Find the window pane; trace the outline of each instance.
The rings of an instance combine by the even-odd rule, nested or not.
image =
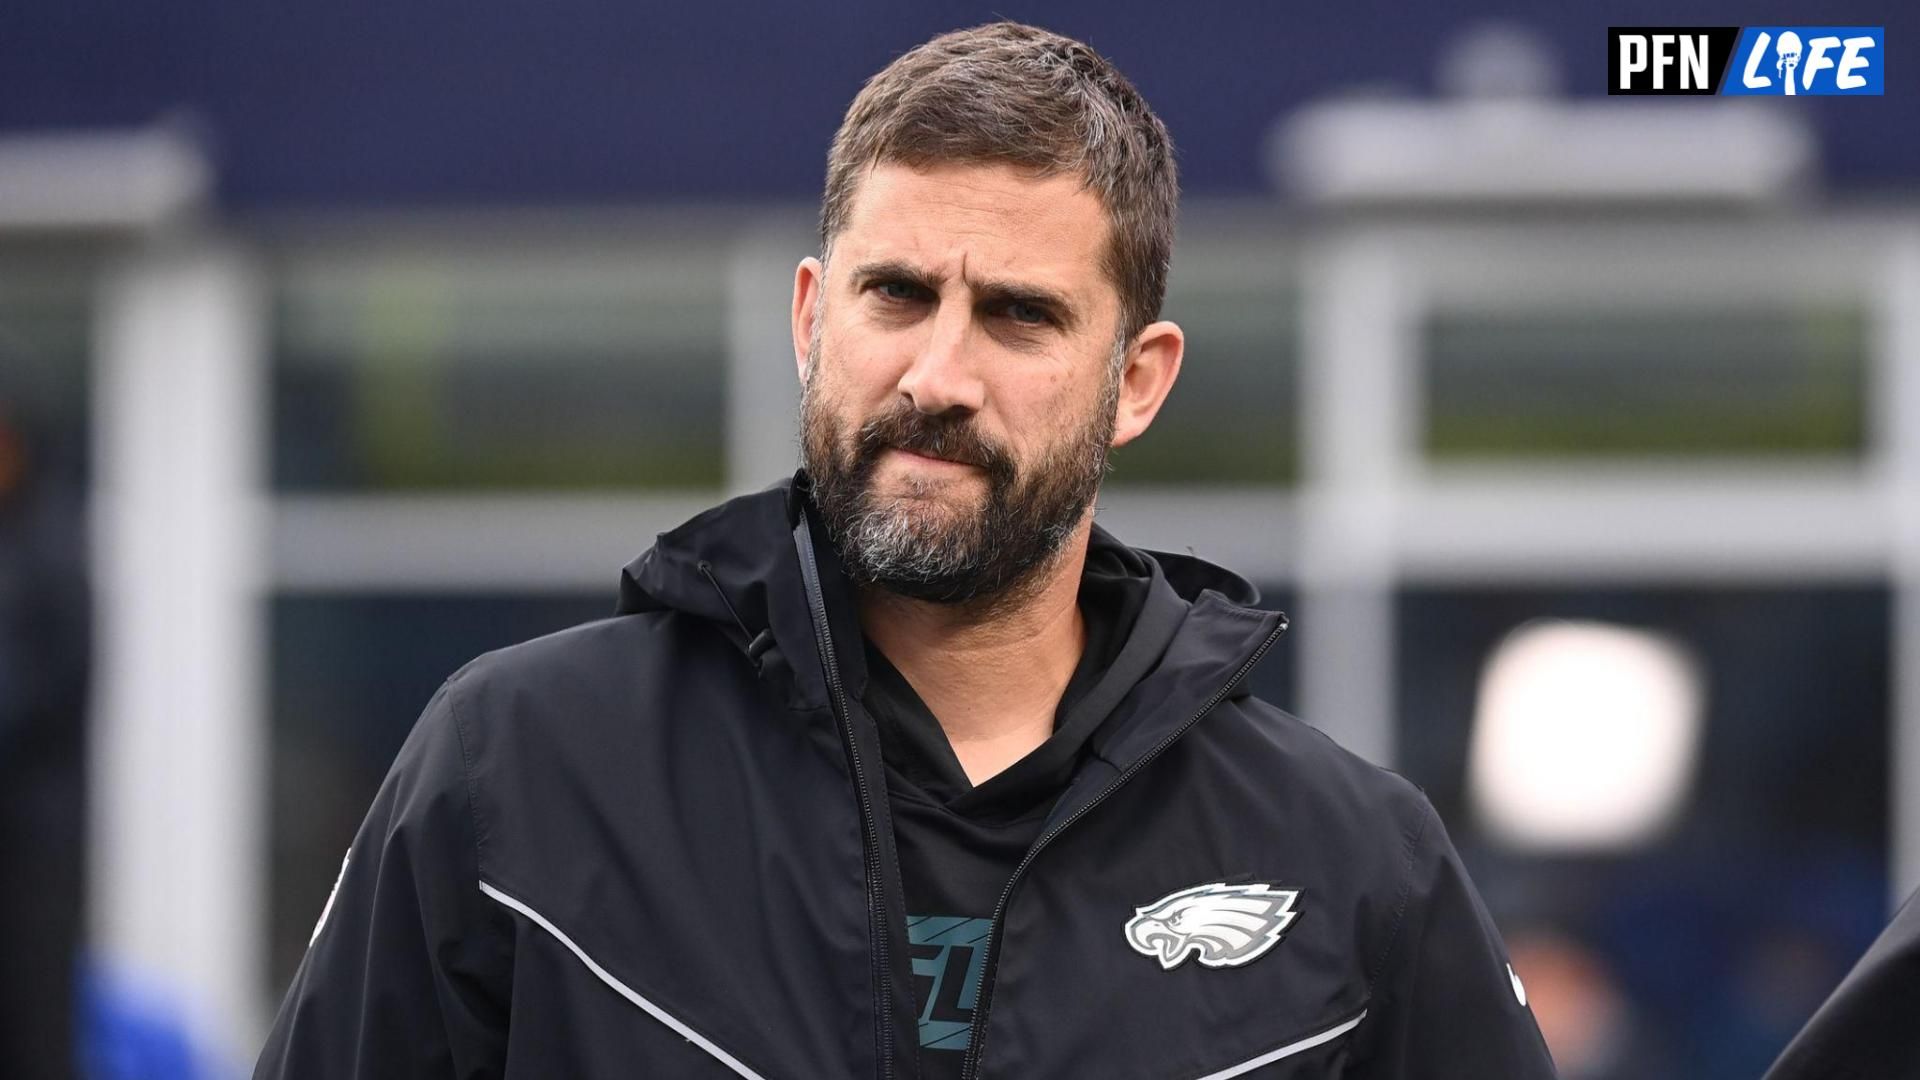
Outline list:
[[[34,469],[52,468],[55,483],[81,484],[87,475],[88,392],[92,338],[94,260],[85,253],[41,246],[21,247],[0,245],[0,406],[32,426]]]
[[[1425,436],[1427,452],[1438,459],[1662,455],[1861,454],[1866,442],[1866,363],[1869,323],[1858,309],[1800,306],[1759,306],[1691,311],[1440,312],[1425,327],[1429,403]]]
[[[1226,241],[1203,231],[1198,236],[1182,236],[1163,314],[1186,331],[1186,353],[1177,383],[1150,429],[1135,442],[1114,452],[1111,483],[1203,485],[1290,484],[1298,471],[1296,406],[1299,341],[1297,296],[1281,242]]]
[[[312,490],[718,488],[724,472],[725,279],[718,255],[638,248],[614,253],[506,250],[405,252],[372,256],[289,255],[276,275],[273,337],[274,479],[276,488]]]

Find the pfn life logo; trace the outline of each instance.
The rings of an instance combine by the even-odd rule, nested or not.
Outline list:
[[[1883,95],[1884,37],[1883,27],[1608,27],[1608,93],[1616,95],[1860,95]]]
[[[1883,27],[1746,27],[1735,50],[1736,69],[1727,78],[1721,93],[1731,95],[1881,95],[1883,91]]]

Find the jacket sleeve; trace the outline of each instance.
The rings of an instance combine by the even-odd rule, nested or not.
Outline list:
[[[463,736],[453,705],[457,676],[437,692],[412,730],[380,788],[354,840],[255,1068],[255,1080],[396,1077],[491,1077],[501,1075],[507,1036],[507,992],[511,963],[509,931],[478,889],[480,832],[470,792]]]
[[[1421,795],[1419,802],[1424,821],[1414,827],[1409,860],[1410,873],[1400,923],[1377,975],[1351,1077],[1408,1080],[1549,1080],[1557,1074],[1518,977],[1512,972],[1502,940],[1430,803]]]

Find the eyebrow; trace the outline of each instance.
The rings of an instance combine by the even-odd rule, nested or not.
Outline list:
[[[1079,311],[1063,293],[1037,284],[997,279],[985,279],[972,283],[972,290],[986,305],[1028,304],[1045,308],[1051,311],[1063,330],[1073,330],[1079,323]],[[943,276],[931,273],[903,260],[881,260],[857,265],[850,274],[853,282],[860,283],[883,279],[903,282],[935,293],[946,280]]]

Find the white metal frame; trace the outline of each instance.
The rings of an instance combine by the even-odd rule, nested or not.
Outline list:
[[[267,558],[262,509],[264,336],[257,277],[242,251],[202,239],[143,245],[110,272],[99,297],[93,424],[96,469],[92,502],[93,575],[97,633],[92,747],[91,908],[93,943],[115,968],[117,980],[160,987],[191,1031],[225,1059],[242,1060],[265,1021],[259,985],[265,945],[266,781],[264,706]]]
[[[1392,761],[1392,591],[1400,582],[1596,580],[1615,582],[1856,580],[1889,583],[1894,591],[1890,879],[1895,900],[1920,886],[1920,552],[1920,222],[1889,217],[1513,226],[1484,224],[1360,226],[1328,232],[1310,257],[1307,336],[1300,625],[1303,711],[1380,761]],[[1537,304],[1682,306],[1704,298],[1857,300],[1874,323],[1869,376],[1871,438],[1864,460],[1683,462],[1614,466],[1558,464],[1476,467],[1428,462],[1419,451],[1420,355],[1412,334],[1426,312],[1438,306],[1520,309]]]

